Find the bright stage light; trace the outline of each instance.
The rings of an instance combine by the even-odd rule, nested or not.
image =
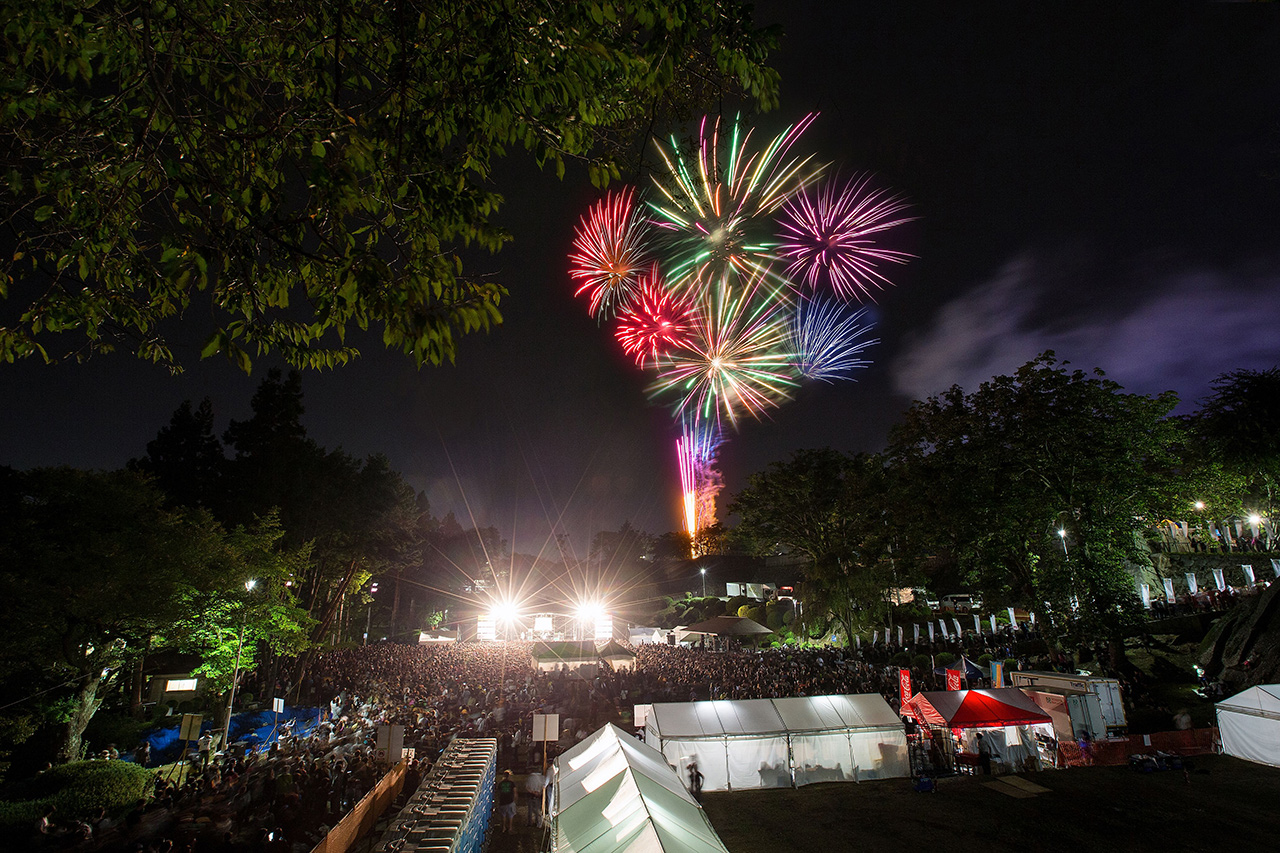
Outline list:
[[[490,611],[490,616],[495,622],[502,623],[510,623],[515,621],[520,615],[520,608],[519,604],[511,600],[500,600],[492,603]]]
[[[599,602],[583,602],[578,605],[576,613],[578,619],[584,622],[591,623],[597,621],[604,613],[604,608]]]

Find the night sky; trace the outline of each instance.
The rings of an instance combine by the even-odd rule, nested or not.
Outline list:
[[[877,297],[874,364],[851,383],[805,387],[793,402],[731,436],[720,456],[729,495],[752,473],[802,447],[880,450],[890,426],[913,399],[1011,371],[1047,348],[1081,368],[1100,367],[1131,391],[1177,390],[1186,408],[1207,394],[1212,377],[1235,368],[1272,368],[1280,359],[1280,25],[1264,6],[1182,6],[1164,14],[1089,13],[1075,4],[941,5],[793,2],[761,4],[758,19],[783,24],[788,36],[775,63],[783,75],[782,108],[759,120],[771,133],[817,109],[822,115],[800,145],[848,173],[865,170],[909,199],[919,220],[903,229],[895,244],[920,258],[890,272],[897,285]],[[577,218],[598,195],[579,173],[561,182],[522,163],[503,165],[499,185],[509,200],[500,218],[516,239],[502,254],[477,263],[509,288],[501,329],[462,339],[457,366],[420,370],[370,337],[355,365],[304,376],[307,432],[322,445],[361,456],[380,451],[433,506],[499,528],[517,552],[537,552],[553,533],[568,532],[574,551],[585,557],[592,533],[629,522],[654,534],[679,528],[674,420],[645,399],[647,381],[572,295],[565,260]],[[113,468],[138,455],[183,399],[212,398],[220,432],[230,419],[248,417],[250,398],[270,360],[245,377],[223,360],[196,361],[203,331],[180,337],[188,372],[179,378],[126,356],[99,357],[86,364],[0,366],[0,465]]]

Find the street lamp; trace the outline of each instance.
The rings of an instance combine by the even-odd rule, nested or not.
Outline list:
[[[369,592],[371,599],[367,607],[366,616],[366,626],[362,642],[362,645],[367,645],[367,641],[370,630],[371,620],[371,612],[373,603],[372,596],[378,592],[378,584],[375,580],[371,585]]]
[[[234,701],[237,689],[240,669],[240,663],[247,620],[246,615],[242,612],[241,624],[239,631],[235,662],[233,670],[233,678],[223,727],[224,735],[223,747],[224,751],[230,746],[230,726]],[[244,585],[246,592],[252,592],[257,586],[257,579],[248,579]]]
[[[702,567],[700,570],[702,581],[702,594],[705,599],[706,595],[706,568]]]

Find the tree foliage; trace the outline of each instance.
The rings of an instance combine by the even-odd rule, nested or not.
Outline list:
[[[882,616],[891,567],[888,563],[889,531],[884,518],[886,480],[880,459],[865,455],[850,457],[830,449],[797,451],[789,461],[772,464],[765,472],[752,475],[746,488],[734,498],[728,510],[741,516],[738,533],[756,544],[757,551],[768,552],[780,545],[805,555],[809,561],[805,569],[807,601],[829,611],[850,638],[859,625]]]
[[[79,356],[121,347],[178,369],[170,319],[197,323],[204,358],[220,352],[247,371],[254,355],[274,351],[295,366],[335,366],[357,355],[345,333],[370,327],[421,365],[454,359],[457,336],[500,323],[501,284],[465,276],[461,258],[467,245],[496,252],[510,237],[491,220],[503,199],[490,182],[495,160],[518,148],[563,175],[567,161],[581,160],[597,185],[619,175],[619,160],[651,124],[728,95],[745,94],[766,108],[776,101],[777,74],[763,65],[775,37],[752,26],[746,5],[728,0],[543,3],[526,0],[435,0],[429,3],[272,0],[112,3],[95,0],[31,0],[6,5],[0,16],[0,220],[15,242],[0,261],[0,296],[16,301],[18,320],[0,327],[0,358],[62,357],[48,348],[53,333],[76,333],[70,352]]]
[[[1240,370],[1221,375],[1212,382],[1212,394],[1203,402],[1191,421],[1193,432],[1203,444],[1212,460],[1221,464],[1227,472],[1243,478],[1267,517],[1273,517],[1277,490],[1280,486],[1280,367],[1262,371]]]
[[[1048,352],[1008,376],[994,377],[969,395],[958,387],[915,404],[892,434],[890,451],[898,488],[908,491],[915,512],[899,516],[898,524],[913,526],[917,541],[954,553],[987,602],[1047,606],[1062,639],[1082,643],[1115,639],[1139,609],[1133,569],[1149,563],[1139,533],[1147,519],[1160,518],[1178,501],[1175,449],[1180,441],[1180,424],[1168,416],[1178,400],[1171,392],[1153,397],[1130,394],[1101,374],[1071,371]]]

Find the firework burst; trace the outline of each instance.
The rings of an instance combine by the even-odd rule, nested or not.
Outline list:
[[[692,304],[685,298],[664,287],[656,263],[648,273],[640,278],[636,296],[618,314],[618,323],[615,335],[625,350],[641,366],[647,361],[655,363],[661,355],[674,349],[689,347],[696,316]]]
[[[864,351],[880,341],[864,337],[871,331],[871,323],[862,323],[863,308],[851,312],[838,302],[801,298],[790,322],[791,346],[795,354],[794,368],[806,379],[832,382],[837,379],[850,379],[851,371],[869,366],[871,362],[860,357]]]
[[[575,296],[588,294],[591,314],[599,319],[613,314],[626,306],[636,293],[638,278],[645,268],[647,255],[645,239],[646,221],[636,210],[633,190],[628,188],[616,194],[611,193],[591,208],[578,225],[570,258],[570,276],[577,285]]]
[[[736,120],[728,130],[722,147],[720,120],[702,122],[698,147],[692,163],[680,155],[673,137],[670,150],[657,146],[668,170],[667,180],[653,179],[664,199],[650,203],[655,225],[667,236],[674,262],[668,274],[673,285],[680,288],[712,280],[723,268],[732,267],[744,275],[767,274],[771,269],[775,243],[766,222],[789,198],[818,176],[811,157],[789,157],[790,149],[816,116],[809,115],[756,152],[751,151],[751,132],[742,133]]]
[[[708,290],[708,298],[699,310],[688,348],[671,351],[658,362],[659,376],[650,389],[655,396],[678,395],[676,410],[682,414],[709,421],[723,419],[735,424],[743,412],[758,417],[766,410],[788,398],[796,384],[790,349],[787,319],[791,305],[784,288],[767,285],[762,275],[753,276],[742,287],[731,284],[732,272],[723,273],[719,286]]]
[[[830,180],[815,191],[796,194],[784,203],[780,219],[781,234],[777,254],[787,264],[785,274],[814,289],[825,279],[836,294],[844,298],[871,299],[873,290],[890,283],[878,268],[884,263],[906,263],[913,255],[877,246],[875,239],[884,232],[915,217],[901,216],[909,206],[899,197],[871,188],[869,176],[860,176],[842,184]]]
[[[696,419],[683,419],[682,424],[682,436],[676,443],[682,490],[682,505],[685,529],[692,541],[700,531],[714,524],[716,520],[716,499],[724,484],[714,464],[722,439],[720,431],[713,425],[709,425]]]

